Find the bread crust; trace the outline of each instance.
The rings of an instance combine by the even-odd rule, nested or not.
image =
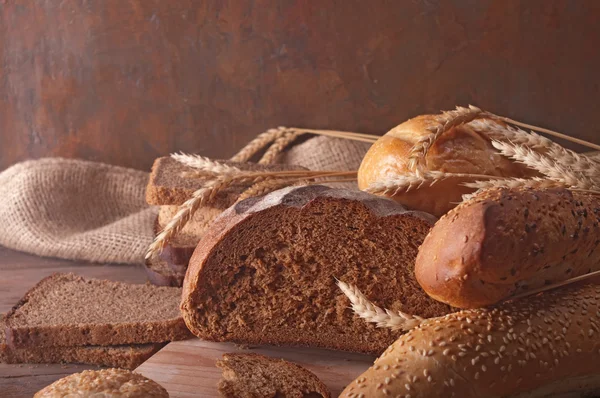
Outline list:
[[[195,319],[200,306],[207,305],[200,297],[207,294],[213,297],[209,290],[224,275],[229,275],[227,264],[210,260],[224,247],[235,253],[239,248],[224,244],[238,230],[246,231],[245,226],[265,216],[265,212],[281,209],[282,214],[289,209],[302,209],[310,213],[311,206],[322,200],[337,200],[336,195],[349,201],[360,201],[385,222],[386,217],[405,217],[405,221],[413,218],[421,225],[430,225],[436,218],[425,213],[407,211],[395,202],[357,191],[336,190],[321,186],[310,186],[306,187],[292,187],[277,191],[265,197],[248,199],[225,211],[213,224],[194,252],[184,280],[181,309],[185,322],[193,333],[202,338],[219,341],[233,341],[253,344],[304,345],[359,352],[378,353],[388,345],[396,334],[369,326],[360,343],[357,336],[342,338],[339,333],[334,335],[325,333],[323,329],[318,330],[306,329],[302,332],[294,328],[281,325],[276,326],[278,332],[260,333],[249,332],[242,325],[235,331],[227,329],[227,335]],[[327,289],[335,292],[336,296],[323,311],[331,311],[340,316],[348,310],[347,300],[335,286],[333,278],[341,275],[330,275],[326,281]],[[445,313],[451,311],[450,307],[439,307],[435,301],[429,299],[416,285],[416,290],[410,292],[415,303],[422,298],[432,312],[441,311]],[[378,335],[382,332],[388,336],[379,340],[369,341],[369,334]],[[394,302],[408,300],[396,292],[397,296],[387,299]],[[365,278],[361,283],[367,283],[367,279],[364,271],[357,271],[361,278]],[[264,267],[275,267],[276,263],[266,263]],[[343,253],[342,249],[332,247],[332,251]],[[213,316],[208,308],[205,317]],[[244,235],[243,239],[251,239],[253,235]],[[397,222],[389,218],[388,222],[392,225]],[[355,319],[363,328],[362,320]],[[344,205],[338,201],[336,205]],[[381,285],[380,291],[386,287]],[[229,284],[227,289],[233,289]]]
[[[475,131],[466,124],[451,129],[442,135],[430,148],[424,162],[423,170],[456,173],[484,174],[496,176],[527,177],[538,174],[523,165],[512,162],[498,153],[488,140]],[[374,143],[365,156],[358,172],[358,187],[363,190],[373,183],[409,172],[408,161],[411,148],[422,137],[431,133],[428,129],[435,125],[435,115],[420,115],[395,127]],[[421,210],[439,217],[447,212],[459,203],[463,194],[474,191],[461,185],[464,182],[473,180],[468,178],[453,178],[438,182],[432,186],[423,186],[418,189],[390,196],[395,200],[411,209]]]
[[[535,190],[529,189],[509,190],[505,188],[487,191],[460,205],[439,220],[425,239],[419,251],[415,267],[416,278],[425,291],[434,298],[460,308],[473,308],[493,304],[512,295],[571,278],[600,269],[600,201],[597,197],[564,189]]]
[[[600,285],[588,284],[563,288],[489,308],[465,310],[442,317],[429,319],[420,326],[402,336],[385,351],[368,370],[347,386],[339,397],[368,397],[391,396],[476,398],[557,396],[568,392],[576,396],[600,392],[600,379],[597,372],[600,360]]]
[[[80,373],[70,375],[57,381],[36,393],[33,398],[53,398],[77,396],[87,396],[111,398],[147,398],[168,398],[169,395],[165,389],[157,383],[137,373],[121,369],[104,369],[100,370],[87,370]]]

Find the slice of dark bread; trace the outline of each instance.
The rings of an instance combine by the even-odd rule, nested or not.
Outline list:
[[[134,345],[96,346],[47,347],[38,348],[34,346],[26,348],[20,348],[12,349],[6,344],[4,315],[0,315],[0,363],[17,364],[29,363],[42,364],[75,363],[87,364],[128,369],[135,369],[165,345],[161,343]]]
[[[313,373],[298,365],[281,359],[276,359],[253,353],[243,354],[229,353],[223,355],[223,359],[216,362],[216,366],[222,369],[223,373],[222,379],[219,383],[218,389],[221,396],[227,398],[327,398],[331,397],[329,390]]]
[[[400,333],[368,324],[353,313],[344,294],[337,288],[335,278],[356,285],[370,299],[383,307],[425,317],[439,316],[451,312],[451,308],[430,298],[421,288],[414,277],[414,262],[419,246],[435,221],[434,217],[423,212],[409,211],[393,201],[358,191],[333,189],[322,186],[287,187],[262,197],[245,200],[229,209],[216,219],[196,248],[186,275],[181,308],[186,323],[193,333],[204,339],[255,344],[302,345],[369,353],[380,353],[397,338]]]
[[[49,347],[58,346],[140,344],[165,342],[189,337],[189,333],[182,319],[178,308],[181,292],[180,288],[160,287],[149,285],[140,285],[93,279],[88,279],[72,274],[55,274],[44,279],[34,286],[6,316],[6,339],[11,348]]]
[[[152,205],[180,205],[190,198],[193,192],[204,186],[205,180],[198,178],[186,178],[183,174],[195,170],[169,157],[162,157],[156,159],[153,165],[146,191],[146,201]],[[217,194],[211,204],[204,206],[204,208],[214,208],[224,210],[236,201],[237,197],[247,188],[247,185],[241,184],[234,184]],[[303,167],[291,165],[261,165],[253,163],[239,163],[228,161],[220,161],[229,165],[237,167],[243,170],[260,171],[305,170]]]

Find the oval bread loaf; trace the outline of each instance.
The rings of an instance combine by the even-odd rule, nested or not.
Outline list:
[[[478,133],[467,124],[463,124],[448,130],[430,148],[424,160],[423,171],[441,171],[451,173],[466,173],[510,177],[524,177],[537,174],[525,166],[510,161],[493,148],[489,140]],[[432,133],[429,129],[436,126],[436,115],[420,115],[395,127],[374,143],[365,156],[358,171],[358,187],[363,190],[373,183],[392,177],[409,173],[408,161],[412,147],[423,137]],[[409,208],[427,212],[439,217],[460,203],[462,194],[474,191],[460,184],[473,179],[453,178],[440,181],[432,186],[423,186],[418,189],[394,194],[391,198]]]
[[[426,320],[423,324],[402,336],[385,351],[370,368],[349,385],[339,397],[347,398],[406,397],[437,397],[476,398],[517,397],[521,398],[567,396],[596,396],[600,389],[600,285],[587,284],[560,289],[507,303],[491,308],[468,310]]]
[[[431,297],[459,308],[474,308],[493,304],[512,295],[571,278],[600,269],[600,200],[595,196],[562,189],[539,190],[525,189],[518,190],[498,189],[484,192],[455,208],[436,223],[420,247],[415,266],[416,277],[422,287]]]

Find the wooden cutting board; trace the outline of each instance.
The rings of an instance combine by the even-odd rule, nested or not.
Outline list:
[[[170,343],[135,370],[157,382],[167,389],[171,398],[186,397],[218,397],[217,386],[221,376],[221,370],[215,367],[215,361],[225,353],[236,352],[251,352],[258,353],[272,357],[281,358],[300,364],[316,374],[331,390],[332,396],[337,397],[346,385],[371,366],[375,357],[357,354],[326,350],[304,348],[262,347],[252,347],[248,349],[240,349],[231,343],[221,343],[209,342],[198,339]]]

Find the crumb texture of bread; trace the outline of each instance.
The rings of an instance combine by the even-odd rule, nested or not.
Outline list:
[[[261,198],[248,199],[229,209],[217,219],[194,253],[185,279],[182,309],[184,319],[193,333],[204,339],[255,344],[300,345],[369,353],[380,353],[399,336],[399,332],[377,327],[354,315],[345,296],[337,287],[335,278],[357,285],[368,298],[384,307],[426,317],[442,315],[451,312],[451,308],[428,297],[416,282],[413,269],[418,247],[436,219],[426,213],[407,211],[394,201],[361,192],[328,188],[323,186],[286,187]]]
[[[487,397],[491,398],[510,397],[520,398],[597,396],[600,391],[600,338],[600,284],[577,284],[491,307],[461,311],[441,317],[429,319],[394,342],[374,363],[371,367],[346,387],[340,398],[396,396],[466,398]]]
[[[218,388],[220,395],[225,398],[330,398],[331,394],[328,389],[313,373],[298,365],[281,359],[276,359],[253,353],[241,354],[224,354],[222,360],[217,361],[217,367],[221,368],[223,372],[222,379],[219,383]]]
[[[126,283],[84,278],[73,274],[55,274],[44,279],[34,286],[6,316],[6,338],[9,346],[16,348],[91,345],[110,345],[156,343],[182,339],[189,336],[178,307],[182,289],[177,288],[130,284]]]
[[[127,370],[110,368],[112,369],[92,370],[87,370],[80,373],[70,375],[57,381],[41,390],[34,395],[34,398],[62,398],[67,397],[71,398],[86,397],[120,398],[168,398],[169,394],[164,388],[157,383],[139,374]]]

